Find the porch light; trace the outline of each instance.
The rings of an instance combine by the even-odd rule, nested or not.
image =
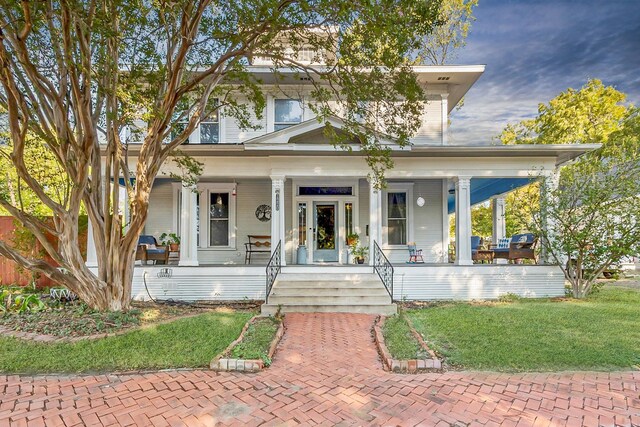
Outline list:
[[[418,207],[423,207],[425,204],[425,199],[421,196],[417,198],[416,203]]]

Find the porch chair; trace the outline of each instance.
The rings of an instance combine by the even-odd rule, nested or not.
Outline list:
[[[138,241],[138,245],[136,251],[135,260],[141,260],[145,265],[149,261],[154,261],[157,263],[168,264],[169,254],[168,247],[158,245],[157,241],[153,235],[141,235]]]
[[[524,233],[522,234],[517,234],[508,239],[500,239],[497,246],[491,249],[494,255],[494,258],[506,259],[509,261],[514,261],[522,259],[530,259],[536,262],[535,247],[538,239],[531,233]],[[507,240],[509,244],[505,244]]]
[[[408,242],[409,260],[407,263],[413,264],[418,263],[424,263],[424,261],[422,253],[422,249],[417,249],[416,243],[414,242]]]
[[[482,237],[478,236],[471,236],[471,244],[472,260],[477,262],[478,258],[478,250],[481,249],[482,243]]]

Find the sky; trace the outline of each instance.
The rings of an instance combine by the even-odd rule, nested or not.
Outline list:
[[[590,78],[597,78],[627,94],[631,104],[640,105],[640,0],[480,0],[474,13],[475,19],[465,46],[450,63],[463,64],[486,64],[485,73],[468,92],[463,107],[451,113],[450,142],[457,144],[490,144],[507,124],[534,117],[539,103],[546,103],[561,92],[570,87],[578,89]]]

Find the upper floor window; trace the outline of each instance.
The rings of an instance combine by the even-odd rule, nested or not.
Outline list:
[[[216,144],[220,142],[220,132],[219,113],[217,109],[211,117],[200,123],[200,143],[205,144]]]
[[[303,112],[302,101],[298,99],[275,99],[274,102],[275,107],[274,116],[274,130],[277,131],[298,124],[302,122]]]

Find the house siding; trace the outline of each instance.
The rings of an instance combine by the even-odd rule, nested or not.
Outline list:
[[[443,225],[442,192],[442,180],[431,179],[433,180],[413,180],[413,199],[407,202],[412,204],[413,218],[408,220],[413,223],[413,232],[412,241],[416,241],[417,249],[422,249],[425,262],[430,263],[440,262],[442,258],[442,229]],[[396,248],[383,248],[386,255],[392,263],[402,263],[408,261],[408,250],[405,246]],[[415,203],[418,196],[425,198],[425,205],[419,208]],[[386,241],[387,228],[383,226],[383,241]],[[386,203],[386,191],[383,196],[383,204]]]
[[[512,293],[522,297],[553,297],[564,296],[564,290],[565,278],[560,268],[556,266],[522,265],[488,265],[458,266],[443,264],[435,266],[396,266],[394,274],[394,299],[399,300],[465,300],[496,299],[507,293]]]
[[[435,96],[431,95],[427,97],[427,101],[422,117],[422,122],[420,127],[414,136],[411,140],[412,143],[416,145],[442,145],[442,135],[443,131],[442,127],[442,112],[443,104],[440,96]]]

